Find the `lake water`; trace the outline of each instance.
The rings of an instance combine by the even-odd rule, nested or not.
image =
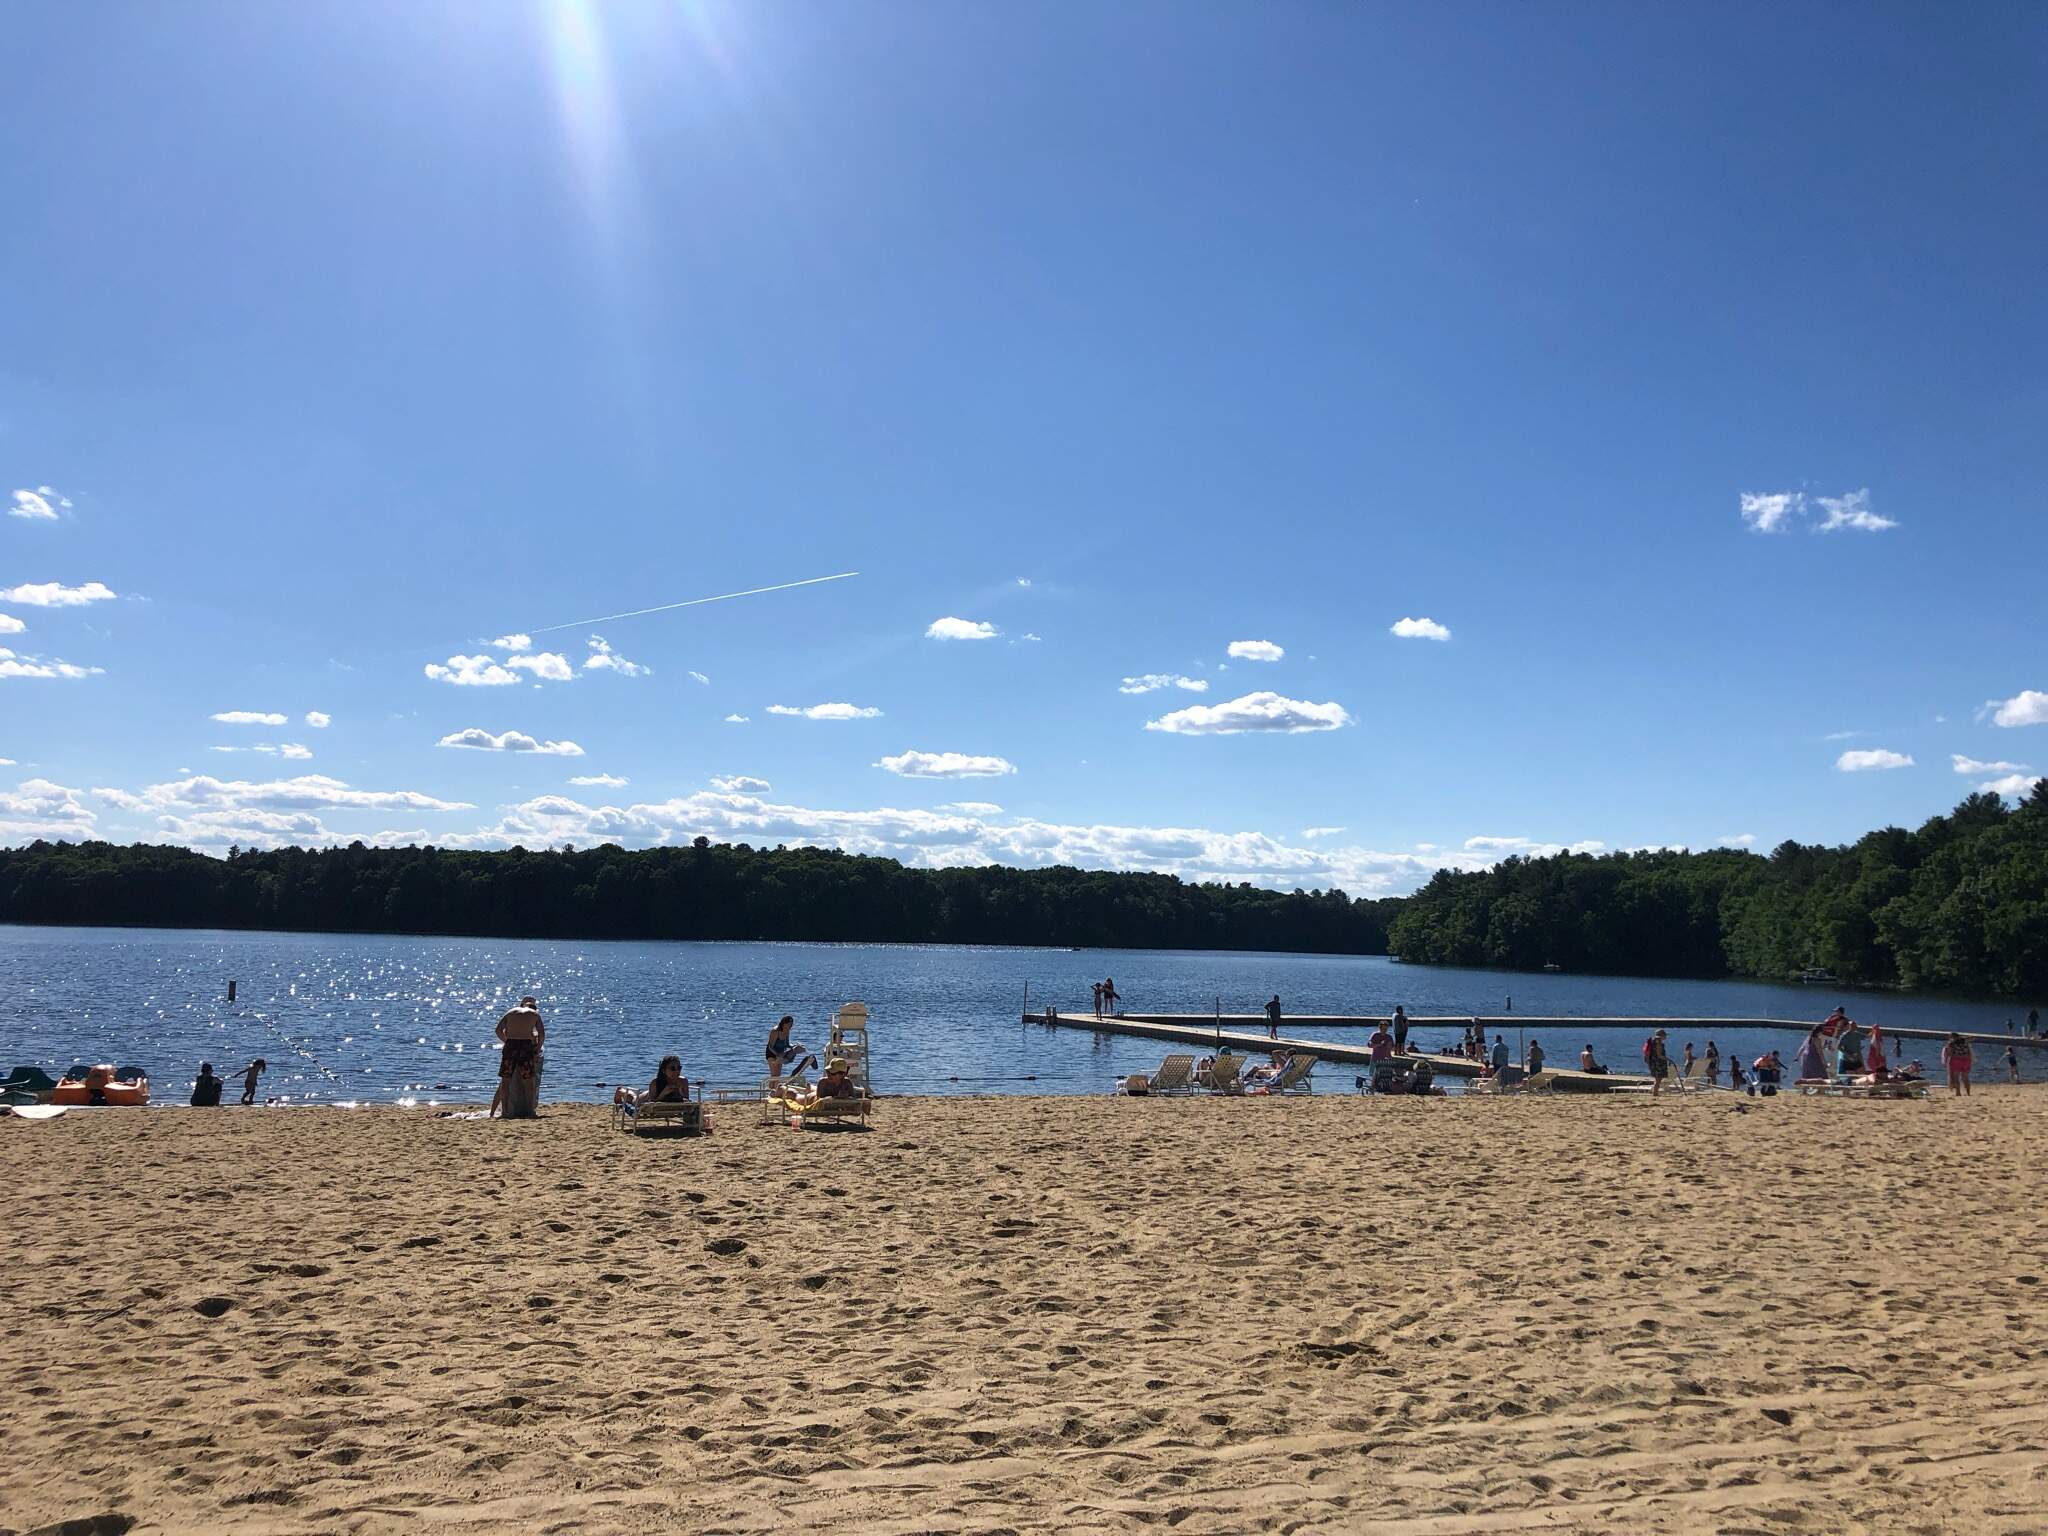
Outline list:
[[[200,1059],[231,1078],[256,1055],[271,1063],[262,1093],[294,1101],[480,1101],[496,1083],[495,1019],[524,991],[538,995],[550,1030],[545,1098],[607,1100],[614,1083],[644,1084],[661,1054],[677,1052],[691,1077],[738,1084],[759,1080],[763,1038],[779,1014],[795,1015],[798,1041],[820,1045],[838,1003],[858,998],[870,1005],[872,1074],[879,1093],[1039,1093],[1104,1091],[1115,1076],[1159,1063],[1161,1044],[1020,1025],[1027,985],[1031,1007],[1086,1011],[1091,980],[1113,975],[1130,1012],[1254,1012],[1276,991],[1289,1013],[1385,1014],[1398,1002],[1417,1015],[1514,1012],[1560,1015],[1817,1018],[1838,999],[1863,1023],[2000,1031],[2024,1006],[1744,983],[1530,974],[1397,965],[1387,959],[1231,952],[1064,950],[886,945],[617,943],[0,926],[0,1068],[28,1062],[56,1073],[76,1063],[137,1064],[149,1069],[161,1102],[182,1102]],[[1637,1032],[1585,1030],[1543,1041],[1555,1062],[1573,1061],[1585,1041],[1620,1071],[1637,1068]],[[1723,1054],[1796,1048],[1797,1036],[1733,1031],[1717,1038]],[[1352,1069],[1327,1068],[1325,1088],[1350,1088]],[[1933,1065],[1934,1044],[1907,1041],[1906,1054]],[[238,1003],[225,1001],[229,979],[239,981]]]

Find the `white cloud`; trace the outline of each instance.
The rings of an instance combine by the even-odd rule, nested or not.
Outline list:
[[[310,727],[323,730],[331,725],[331,715],[321,711],[308,711],[303,718],[305,724]]]
[[[1260,662],[1278,662],[1286,653],[1281,645],[1267,640],[1240,640],[1231,642],[1226,649],[1229,657]]]
[[[1255,732],[1300,733],[1333,730],[1353,723],[1352,718],[1340,704],[1297,701],[1269,691],[1258,691],[1219,704],[1190,706],[1146,723],[1146,729],[1179,734],[1235,734]]]
[[[16,634],[24,632],[27,627],[24,622],[10,615],[0,613],[0,634]]]
[[[551,652],[511,655],[505,663],[506,667],[527,671],[538,680],[552,682],[571,682],[577,675],[565,656]]]
[[[1874,532],[1897,527],[1896,520],[1878,515],[1869,509],[1869,489],[1861,489],[1837,498],[1822,496],[1816,498],[1827,515],[1815,531],[1824,533],[1843,529]]]
[[[324,775],[307,775],[265,782],[225,781],[206,776],[189,776],[173,782],[154,784],[137,794],[114,788],[94,787],[93,796],[123,809],[133,811],[315,810],[319,809],[378,810],[396,809],[443,812],[475,809],[473,803],[442,800],[416,791],[369,791],[353,789],[343,782]]]
[[[1303,828],[1301,835],[1304,839],[1313,840],[1338,835],[1348,829],[1342,826]]]
[[[581,756],[585,753],[580,746],[572,741],[544,741],[513,729],[494,735],[480,728],[471,727],[445,736],[436,744],[440,747],[564,756]]]
[[[2035,785],[2041,781],[2038,776],[2028,773],[2017,773],[2002,778],[1986,781],[1976,785],[1980,792],[1994,793],[2013,798],[2023,798],[2031,793]]]
[[[982,621],[974,621],[948,616],[933,621],[924,633],[926,637],[945,641],[960,640],[983,640],[996,637],[1000,632],[993,624]]]
[[[74,607],[115,599],[117,594],[100,582],[94,581],[75,587],[67,587],[57,583],[25,584],[0,590],[0,601],[10,601],[31,607]]]
[[[609,670],[623,677],[637,677],[648,674],[653,670],[649,667],[629,660],[619,655],[600,635],[593,634],[588,637],[590,652],[582,664],[586,670]]]
[[[309,748],[297,743],[274,744],[270,743],[258,743],[247,745],[214,745],[209,750],[219,753],[249,752],[295,760],[309,760],[314,756]]]
[[[533,642],[528,634],[515,632],[481,643],[489,648],[514,652],[528,650]]]
[[[1838,756],[1835,766],[1841,772],[1853,772],[1897,769],[1914,766],[1914,759],[1909,755],[1885,749],[1849,750]]]
[[[1307,847],[1287,844],[1258,833],[1231,833],[1202,828],[1065,824],[1026,819],[991,823],[995,808],[974,801],[926,811],[891,808],[851,811],[809,808],[710,791],[652,804],[595,807],[550,794],[508,808],[495,824],[468,834],[435,834],[441,846],[536,848],[616,842],[628,847],[683,843],[700,834],[718,841],[817,846],[898,859],[915,867],[1002,865],[1027,868],[1066,865],[1092,869],[1153,870],[1199,881],[1248,882],[1275,889],[1340,887],[1357,895],[1396,894],[1420,886],[1438,867],[1480,869],[1496,858],[1476,853],[1389,853],[1356,846]]]
[[[1030,643],[1041,643],[1042,637],[1036,633],[1027,631],[1019,637],[1022,641]]]
[[[714,788],[722,792],[734,794],[755,795],[768,793],[772,786],[768,780],[746,775],[713,776],[710,782]]]
[[[879,708],[858,706],[843,702],[829,702],[803,707],[780,705],[768,705],[768,713],[780,716],[799,717],[814,720],[847,720],[879,717],[883,713]]]
[[[1401,638],[1421,638],[1438,641],[1449,641],[1452,632],[1445,626],[1427,617],[1404,617],[1390,626],[1390,633]]]
[[[1791,519],[1803,514],[1805,505],[1804,493],[1796,492],[1757,493],[1739,492],[1740,515],[1753,531],[1761,533],[1788,531]]]
[[[1607,844],[1598,840],[1584,840],[1568,844],[1540,841],[1518,836],[1479,835],[1466,838],[1462,847],[1469,853],[1479,854],[1495,860],[1512,856],[1547,857],[1560,853],[1593,854],[1605,851]]]
[[[1991,702],[1986,706],[1993,709],[1993,723],[2002,727],[2015,727],[2048,723],[2048,693],[2034,690],[2024,690],[2010,699]]]
[[[72,505],[71,501],[54,491],[52,487],[46,485],[33,489],[17,489],[12,492],[13,505],[7,509],[11,516],[31,520],[57,520],[60,510],[69,510]]]
[[[1996,774],[2023,772],[2027,771],[2025,764],[2004,761],[1981,761],[1962,754],[1952,754],[1953,771],[1960,775]]]
[[[993,816],[1002,814],[1003,808],[998,804],[982,801],[961,801],[943,804],[938,809],[953,811],[974,816]]]
[[[1017,577],[1016,584],[1022,588],[1030,588],[1033,584],[1032,579],[1028,577]]]
[[[209,719],[219,723],[241,725],[281,726],[287,723],[288,717],[282,713],[234,710],[214,713]]]
[[[694,681],[703,685],[709,685],[710,681],[709,676],[700,671],[691,670],[686,674]]]
[[[749,723],[749,717],[739,713],[729,713],[724,719],[724,723],[742,724]]]
[[[1755,834],[1751,833],[1723,835],[1717,841],[1720,846],[1744,848],[1752,846],[1756,840]]]
[[[58,659],[17,653],[7,647],[0,647],[0,679],[77,679],[104,674],[104,668],[82,666]]]
[[[1120,693],[1137,695],[1171,687],[1193,692],[1206,692],[1210,686],[1207,680],[1191,678],[1176,674],[1152,673],[1123,678],[1118,690]]]
[[[16,766],[16,760],[9,758],[0,757],[0,767],[9,767]]]
[[[998,756],[971,755],[954,752],[931,753],[912,750],[882,758],[874,765],[903,777],[948,779],[1003,776],[1018,772],[1013,764]]]
[[[605,774],[573,776],[567,781],[572,785],[580,786],[614,788],[623,787],[629,783],[627,777]]]
[[[13,792],[0,790],[0,839],[30,841],[38,838],[83,840],[97,836],[95,814],[80,798],[81,792],[38,777],[21,782]]]
[[[1865,730],[1843,730],[1825,734],[1820,740],[1828,742],[1855,739],[1871,733]]]
[[[446,663],[426,663],[423,674],[428,678],[459,686],[508,686],[519,682],[517,674],[500,665],[488,655],[454,655]]]

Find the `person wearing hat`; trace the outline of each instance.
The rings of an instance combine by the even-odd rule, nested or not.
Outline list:
[[[814,1085],[792,1085],[782,1091],[782,1100],[785,1104],[806,1106],[829,1100],[861,1097],[861,1091],[851,1082],[851,1063],[844,1056],[833,1056],[827,1061],[824,1073]]]
[[[1644,1042],[1643,1058],[1652,1080],[1652,1095],[1660,1094],[1664,1078],[1670,1074],[1671,1066],[1666,1045],[1669,1033],[1662,1027]]]

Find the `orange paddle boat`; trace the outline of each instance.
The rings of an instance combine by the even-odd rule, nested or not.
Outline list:
[[[89,1069],[81,1080],[66,1076],[58,1082],[52,1094],[51,1102],[58,1105],[79,1106],[96,1105],[142,1106],[149,1101],[148,1079],[140,1074],[129,1080],[118,1079],[113,1065],[98,1065]]]

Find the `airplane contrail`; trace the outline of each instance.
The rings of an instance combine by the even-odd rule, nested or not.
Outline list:
[[[856,577],[860,572],[850,571],[835,574],[645,608],[606,616],[531,629],[530,633],[541,634],[667,611]]]

